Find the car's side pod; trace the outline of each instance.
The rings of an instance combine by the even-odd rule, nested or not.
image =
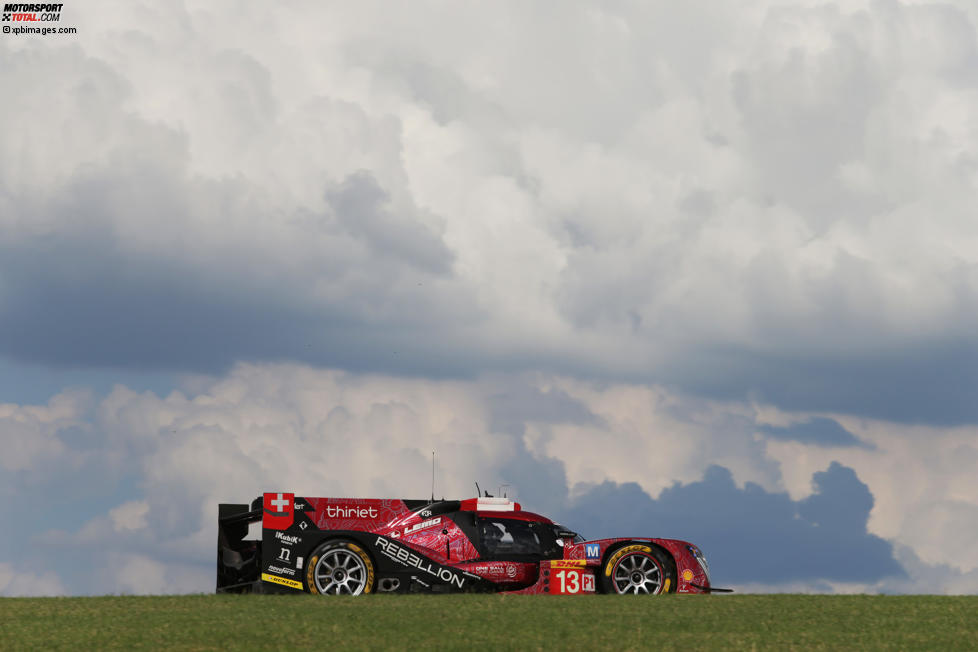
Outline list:
[[[227,592],[242,593],[259,592],[261,588],[260,576],[261,566],[261,542],[246,540],[249,524],[261,521],[262,515],[260,504],[257,509],[250,509],[248,504],[219,504],[217,562],[217,581],[216,592],[221,593]]]

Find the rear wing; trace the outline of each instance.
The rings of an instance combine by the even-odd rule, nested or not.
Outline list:
[[[219,504],[217,562],[217,582],[216,589],[217,593],[230,592],[241,593],[260,592],[261,550],[261,540],[246,540],[250,524],[262,521],[262,500],[260,496],[250,504]]]

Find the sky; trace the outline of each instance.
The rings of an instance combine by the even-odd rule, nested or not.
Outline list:
[[[822,1],[668,2],[313,2],[65,0],[58,25],[76,33],[0,33],[0,514],[0,595],[69,595],[211,592],[218,502],[248,502],[263,491],[295,491],[298,495],[425,498],[430,493],[432,450],[437,494],[461,499],[481,483],[590,537],[651,536],[691,540],[705,551],[715,584],[745,592],[978,593],[978,37],[978,7],[972,2]]]

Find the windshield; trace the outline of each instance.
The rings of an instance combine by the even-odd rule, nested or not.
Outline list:
[[[562,554],[557,541],[556,533],[552,524],[499,518],[480,518],[480,528],[482,556],[487,559],[522,559],[561,558]]]
[[[564,538],[571,537],[574,544],[586,542],[586,540],[583,536],[558,523],[554,523],[555,531],[561,546],[562,544],[562,539]]]

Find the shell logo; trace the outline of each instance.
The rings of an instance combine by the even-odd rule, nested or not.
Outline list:
[[[682,574],[683,580],[687,582],[693,581],[692,580],[694,576],[693,572],[689,569],[685,569]]]

